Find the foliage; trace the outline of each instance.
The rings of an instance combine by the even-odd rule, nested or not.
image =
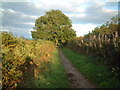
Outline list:
[[[71,38],[76,36],[76,35],[75,31],[70,27],[72,27],[71,20],[59,10],[52,10],[48,12],[47,11],[45,15],[40,17],[37,19],[36,20],[35,24],[34,31],[30,31],[32,32],[32,36],[34,39],[38,39],[49,40],[54,42],[58,45],[62,42],[64,42]]]
[[[45,73],[41,75],[38,75],[40,76],[36,79],[31,80],[36,84],[34,86],[37,88],[41,88],[39,87],[44,88],[68,88],[70,86],[68,82],[68,79],[65,72],[64,73],[64,69],[60,61],[58,50],[59,49],[55,49],[55,51],[53,55],[53,62],[52,62],[50,67],[51,71],[50,73]]]
[[[1,34],[2,40],[2,44],[6,46],[9,45],[13,44],[17,42],[15,38],[14,38],[12,33],[7,34],[9,33],[5,32],[4,32]]]
[[[3,69],[2,76],[2,82],[3,88],[11,88],[22,87],[33,88],[29,84],[31,78],[36,79],[42,76],[44,76],[44,74],[49,74],[50,76],[52,72],[53,72],[51,68],[52,63],[53,63],[56,61],[53,59],[54,54],[53,52],[55,51],[55,47],[53,43],[49,41],[41,40],[27,40],[23,38],[19,38],[13,37],[13,35],[9,33],[5,32],[4,32],[1,34],[3,39],[2,40],[3,44],[2,45],[2,71]],[[13,43],[14,39],[16,41]],[[41,85],[38,87],[42,87]],[[6,35],[5,37],[3,36]],[[65,71],[61,72],[62,73]]]
[[[112,18],[111,19],[108,23],[108,21],[100,26],[96,27],[92,32],[87,34],[83,37],[88,38],[90,37],[88,36],[94,36],[94,35],[98,36],[100,35],[98,34],[103,35],[101,34],[108,35],[112,38],[112,34],[114,33],[114,35],[117,30],[118,33],[120,37],[119,23],[119,18],[120,17],[116,16]]]
[[[101,64],[107,64],[111,69],[111,71],[114,67],[115,71],[115,77],[119,79],[120,81],[120,76],[119,78],[120,72],[120,59],[119,61],[120,53],[120,39],[118,27],[119,24],[117,23],[113,23],[111,20],[111,23],[103,25],[98,28],[98,27],[94,29],[95,30],[90,33],[86,35],[82,38],[70,40],[68,43],[67,47],[68,47],[73,50],[79,53],[80,53],[93,56],[95,58],[96,58],[96,61],[101,62],[103,63]],[[101,57],[98,59],[95,57]],[[117,76],[116,74],[117,71]]]

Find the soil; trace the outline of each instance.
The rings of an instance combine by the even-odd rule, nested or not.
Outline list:
[[[66,58],[62,51],[63,50],[59,49],[59,53],[61,58],[61,60],[65,69],[65,71],[69,80],[70,84],[70,87],[73,88],[96,88],[96,86],[91,82],[83,75],[74,67],[70,60],[68,60],[67,56]]]

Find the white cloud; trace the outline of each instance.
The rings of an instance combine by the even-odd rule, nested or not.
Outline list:
[[[35,23],[29,22],[27,23],[22,23],[24,24],[33,25],[33,27]]]
[[[1,8],[0,7],[0,12],[4,12],[5,10]]]
[[[75,30],[78,37],[81,36],[85,35],[86,34],[90,32],[88,31],[92,31],[97,25],[91,24],[73,24],[73,29]]]
[[[16,13],[14,10],[10,9],[8,9],[9,12],[14,14],[15,13]]]
[[[0,11],[3,11],[2,15],[3,15],[2,19],[0,20],[2,20],[2,24],[4,27],[9,26],[21,28],[32,28],[34,24],[33,24],[38,17],[36,14],[36,16],[34,15],[25,14],[24,12],[16,11],[12,9],[5,9]]]
[[[3,31],[12,32],[14,36],[20,37],[23,36],[30,39],[32,38],[31,33],[32,29],[28,28],[15,28],[11,26],[4,27],[0,26],[0,31]]]
[[[5,27],[0,26],[0,31],[10,31],[6,29],[3,28]]]
[[[15,14],[17,12],[15,10],[11,9],[6,9],[0,8],[0,12],[4,14],[4,13],[8,13]]]
[[[109,2],[119,2],[119,0],[106,0]]]
[[[41,0],[43,1],[39,0],[30,0],[34,5],[32,6],[38,9],[43,9],[48,11],[49,10],[54,9],[58,9],[69,12],[76,12],[74,13],[84,12],[85,11],[85,7],[81,7],[81,4],[85,3],[84,2],[84,0],[75,0],[77,1],[71,0]],[[76,7],[76,3],[78,5],[79,3],[79,6]]]
[[[26,2],[26,0],[1,0],[1,2]]]
[[[34,16],[36,15],[32,16],[34,15],[29,16],[34,19],[36,19],[40,16]]]
[[[19,35],[26,35],[30,36],[31,31],[33,26],[36,19],[45,13],[45,11],[48,11],[52,9],[58,9],[60,10],[72,20],[73,24],[73,28],[76,30],[77,36],[82,36],[92,30],[96,27],[96,24],[100,24],[105,22],[109,19],[116,14],[117,14],[117,11],[115,10],[111,10],[110,8],[106,8],[105,6],[105,2],[108,1],[113,1],[111,0],[92,0],[92,3],[91,0],[26,0],[32,3],[10,3],[6,4],[3,9],[0,9],[0,13],[1,12],[4,14],[3,21],[4,26],[8,28],[4,28],[4,30],[13,31],[17,33],[22,33]],[[8,26],[12,26],[13,27],[8,27]],[[89,24],[92,23],[94,24]],[[6,1],[8,0],[4,0]],[[83,24],[80,24],[81,23]]]
[[[70,18],[74,17],[79,18],[81,18],[85,16],[85,13],[76,14],[72,13],[74,14],[68,14],[66,13],[64,14]]]
[[[104,7],[103,11],[107,13],[111,13],[109,14],[113,13],[117,15],[118,13],[118,11],[117,10],[105,9]]]

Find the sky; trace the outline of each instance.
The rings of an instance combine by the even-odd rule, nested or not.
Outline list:
[[[95,27],[99,26],[107,21],[108,21],[114,16],[118,14],[118,1],[120,0],[2,0],[2,1],[0,4],[0,31],[6,31],[11,32],[16,36],[20,37],[23,36],[23,37],[31,39],[32,38],[31,33],[31,32],[33,29],[35,22],[35,20],[39,17],[46,14],[45,13],[45,12],[53,9],[56,10],[60,10],[67,16],[72,20],[72,28],[75,30],[78,37],[86,34],[90,31],[94,30]]]

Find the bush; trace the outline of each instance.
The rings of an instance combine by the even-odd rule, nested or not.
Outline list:
[[[54,49],[55,49],[54,44],[48,41],[36,40],[38,41],[30,40],[26,40],[22,38],[20,38],[12,37],[14,36],[10,33],[4,32],[0,35],[2,35],[2,71],[3,69],[2,76],[2,82],[3,88],[15,88],[19,86],[17,85],[23,84],[22,86],[26,86],[24,84],[27,84],[23,81],[27,81],[27,79],[28,79],[33,76],[33,77],[37,78],[39,72],[40,73],[49,72],[50,70],[50,65],[52,61],[52,57]]]

